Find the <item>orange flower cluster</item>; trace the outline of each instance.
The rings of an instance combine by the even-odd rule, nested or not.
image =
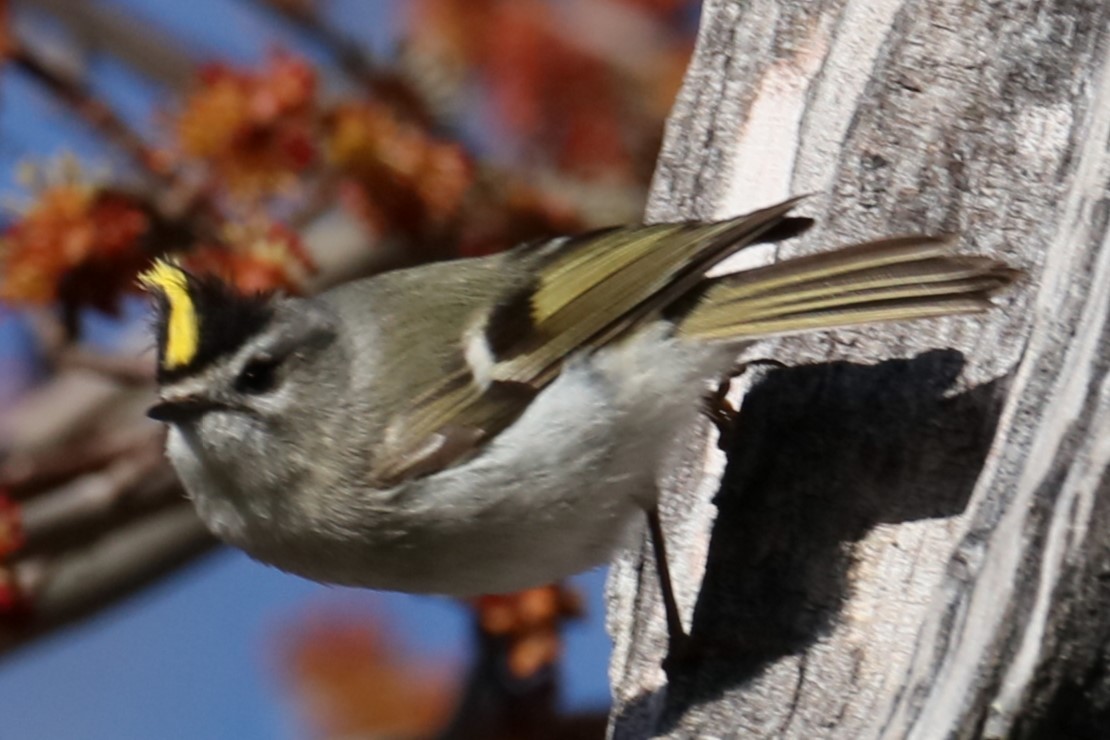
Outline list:
[[[15,44],[10,25],[10,12],[8,6],[7,0],[0,0],[0,65],[2,65],[5,58],[13,51]]]
[[[502,117],[519,135],[531,142],[548,143],[556,165],[563,170],[586,176],[608,175],[631,176],[631,153],[625,145],[619,108],[620,97],[614,88],[618,81],[603,60],[571,45],[552,31],[551,8],[546,4],[533,0],[526,3],[504,3],[492,20],[495,24],[485,48],[483,69]]]
[[[25,595],[16,578],[12,569],[6,566],[0,565],[0,618],[7,622],[24,618],[29,615],[29,605]]]
[[[442,233],[447,224],[455,218],[474,179],[474,166],[462,148],[457,143],[440,141],[412,122],[402,118],[391,108],[379,103],[369,101],[340,106],[328,116],[327,151],[330,160],[340,172],[358,185],[352,204],[379,233],[399,232],[407,235],[426,238]]]
[[[440,255],[453,248],[457,254],[481,254],[505,248],[521,240],[579,227],[571,211],[522,183],[479,183],[478,167],[460,144],[438,137],[385,102],[370,99],[346,101],[323,113],[315,107],[313,74],[307,60],[279,53],[259,73],[219,66],[206,68],[175,123],[179,151],[208,165],[215,187],[234,196],[260,197],[295,183],[311,164],[325,164],[341,179],[340,200],[376,232]],[[223,272],[241,272],[235,251],[218,259],[213,250],[203,250],[205,260],[223,264]],[[281,279],[273,283],[287,287]]]
[[[68,178],[63,182],[47,186],[38,193],[34,204],[0,235],[0,300],[29,304],[62,303],[68,305],[90,305],[108,312],[114,311],[120,294],[127,290],[148,260],[141,245],[152,224],[146,208],[130,195],[80,182],[75,178]]]
[[[518,180],[506,180],[499,182],[479,182],[472,190],[457,237],[457,252],[459,256],[475,256],[493,253],[528,240],[581,231],[584,223],[578,213],[569,205]]]
[[[175,153],[151,166],[173,192],[159,203],[185,199],[189,205],[170,217],[143,198],[69,179],[40,189],[35,204],[0,235],[0,301],[113,309],[152,255],[170,249],[189,248],[188,265],[221,273],[244,290],[272,289],[297,290],[311,262],[293,233],[270,225],[228,228],[215,245],[211,236],[227,213],[263,213],[299,203],[268,200],[271,196],[312,182],[326,195],[338,179],[340,199],[376,231],[434,258],[489,253],[528,239],[582,228],[577,211],[523,176],[479,166],[458,143],[438,136],[382,99],[354,98],[323,111],[318,103],[316,71],[309,60],[287,53],[274,53],[258,71],[208,64],[172,119]],[[571,175],[570,181],[601,177],[634,189],[646,182],[663,108],[645,100],[672,96],[679,77],[666,73],[673,56],[678,70],[685,59],[684,35],[669,31],[665,20],[689,5],[689,0],[606,0],[600,3],[523,0],[419,0],[413,4],[414,49],[441,61],[453,60],[486,87],[506,131],[525,144],[519,151],[530,165]],[[635,13],[638,43],[613,45],[578,37],[567,31],[594,19],[611,27]],[[652,73],[633,73],[617,47],[632,46],[652,62]],[[189,176],[190,164],[203,175],[199,182]],[[644,40],[661,39],[659,51]]]
[[[20,504],[5,493],[0,493],[0,563],[4,562],[9,556],[21,548],[25,541]]]
[[[573,592],[560,585],[550,585],[505,595],[488,595],[474,599],[479,625],[483,631],[509,641],[508,666],[513,675],[521,679],[529,677],[556,660],[560,650],[559,627],[564,620],[581,616],[582,608],[580,598]]]
[[[488,90],[501,122],[523,144],[527,157],[541,156],[551,166],[575,176],[637,182],[649,171],[659,139],[661,119],[675,96],[691,47],[688,35],[665,21],[677,11],[694,5],[688,0],[609,0],[603,3],[553,3],[540,0],[419,0],[413,3],[409,21],[415,52],[432,57],[442,65],[476,75]],[[592,41],[575,35],[572,29],[597,27],[600,19],[625,36],[618,41],[615,33],[611,45],[598,40],[596,30]],[[638,16],[635,23],[621,23],[621,13]]]
[[[364,614],[347,616],[332,614],[311,618],[283,633],[280,640],[281,658],[315,737],[431,737],[447,723],[458,691],[449,675],[449,666],[423,667],[413,657],[394,647],[395,641],[372,617]]]
[[[60,304],[71,308],[90,307],[113,314],[122,295],[136,290],[136,275],[148,266],[155,253],[144,248],[157,229],[148,208],[134,196],[71,180],[42,189],[33,205],[0,235],[0,300],[20,305]],[[304,279],[316,267],[298,235],[289,228],[260,218],[224,227],[220,243],[200,245],[183,256],[186,265],[199,273],[216,273],[246,293],[278,289],[295,294],[302,290]]]
[[[28,605],[23,591],[20,587],[13,570],[7,564],[8,557],[22,547],[25,540],[19,503],[4,493],[0,492],[0,618],[7,620],[26,616]]]
[[[316,116],[316,74],[311,65],[300,57],[281,53],[272,55],[261,72],[250,72],[218,64],[208,65],[201,69],[195,89],[187,96],[175,121],[176,136],[183,154],[203,161],[214,170],[232,193],[245,196],[261,195],[290,184],[318,158],[315,140]]]
[[[197,272],[216,274],[245,294],[278,290],[294,294],[302,292],[304,277],[315,269],[314,262],[296,233],[283,225],[255,221],[226,227],[222,244],[201,246],[186,254],[183,261],[187,267]]]

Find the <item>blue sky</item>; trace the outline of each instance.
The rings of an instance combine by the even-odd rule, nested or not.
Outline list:
[[[20,740],[120,740],[232,738],[269,740],[304,736],[275,672],[273,641],[281,630],[311,609],[372,609],[419,655],[456,662],[464,659],[469,648],[467,612],[449,600],[351,591],[320,586],[255,563],[237,553],[225,549],[195,564],[181,574],[95,618],[0,659],[0,734]],[[276,45],[295,46],[315,56],[316,51],[300,43],[293,29],[256,12],[254,3],[232,0],[99,0],[100,4],[150,21],[178,36],[199,59],[257,60]],[[7,204],[21,197],[13,176],[17,162],[74,152],[88,166],[123,166],[101,142],[33,83],[17,74],[0,73],[0,196]],[[608,701],[606,667],[609,645],[603,626],[603,573],[594,572],[576,580],[588,597],[588,621],[570,628],[564,675],[567,707],[603,707]],[[161,90],[116,62],[95,59],[93,84],[138,130],[151,131],[154,108],[163,101]],[[390,47],[392,3],[330,0],[322,4],[347,32],[382,52]],[[29,358],[29,338],[18,314],[0,310],[0,405],[7,385],[17,384]],[[94,335],[108,341],[120,327],[96,319]]]
[[[0,660],[0,711],[4,736],[19,740],[110,740],[293,739],[305,736],[283,688],[273,643],[285,628],[307,613],[326,609],[342,613],[368,611],[394,631],[416,657],[458,664],[469,655],[469,623],[464,609],[449,600],[324,587],[261,565],[234,551],[223,550],[193,565],[188,570],[102,615]],[[572,708],[598,707],[607,704],[606,666],[609,644],[603,628],[602,573],[597,571],[574,580],[589,597],[589,620],[569,627],[564,671],[565,705]]]

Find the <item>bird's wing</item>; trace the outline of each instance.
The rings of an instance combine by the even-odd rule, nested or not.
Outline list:
[[[468,352],[459,354],[459,364],[416,397],[386,428],[374,462],[375,478],[385,486],[433,473],[471,455],[515,420],[538,392],[558,375],[564,361],[574,353],[601,347],[690,293],[711,267],[746,245],[789,237],[809,226],[808,219],[786,218],[796,199],[740,217],[711,224],[666,224],[612,229],[519,247],[516,257],[529,263],[529,279],[506,294],[466,339]]]

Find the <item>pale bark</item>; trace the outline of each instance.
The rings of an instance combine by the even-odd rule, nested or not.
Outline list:
[[[809,251],[854,239],[896,232],[959,232],[963,251],[1000,256],[1030,273],[990,315],[839,332],[767,343],[750,352],[797,366],[745,378],[740,421],[727,464],[708,439],[690,440],[673,469],[664,512],[681,607],[703,653],[676,668],[669,682],[660,668],[666,635],[648,545],[617,563],[610,581],[610,628],[616,644],[611,667],[615,703],[610,730],[617,738],[660,735],[816,738],[1096,737],[1110,734],[1110,483],[1110,248],[1106,247],[1110,199],[1110,6],[1102,0],[1018,3],[952,0],[734,1],[707,1],[697,51],[670,123],[647,215],[652,220],[730,216],[797,193],[817,193],[799,209],[820,222],[792,251]]]

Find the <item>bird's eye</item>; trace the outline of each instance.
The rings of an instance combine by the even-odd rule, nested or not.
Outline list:
[[[277,383],[277,372],[279,364],[277,360],[266,358],[256,358],[247,363],[235,380],[235,389],[240,392],[250,394],[261,394],[273,389]]]

